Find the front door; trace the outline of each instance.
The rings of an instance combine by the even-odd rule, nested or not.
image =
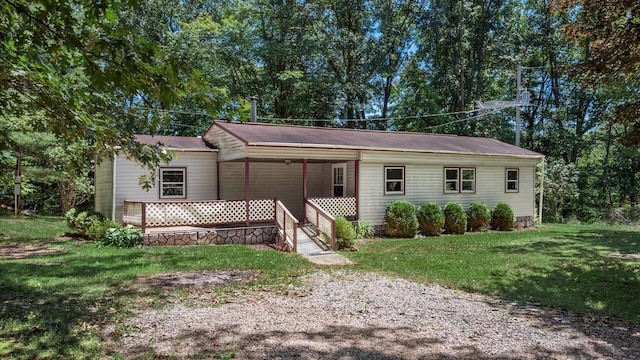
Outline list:
[[[342,197],[346,196],[346,163],[338,163],[336,164],[332,164],[332,197]]]

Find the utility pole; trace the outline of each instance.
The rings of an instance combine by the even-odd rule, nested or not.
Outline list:
[[[18,153],[16,169],[16,175],[14,181],[14,213],[16,216],[20,214],[21,190],[21,170],[22,150],[22,146],[18,146]]]
[[[515,145],[519,147],[520,145],[520,131],[521,133],[520,124],[520,117],[521,95],[521,75],[522,67],[518,63],[517,70],[517,74],[516,97],[516,116],[515,120],[516,122],[516,130]]]

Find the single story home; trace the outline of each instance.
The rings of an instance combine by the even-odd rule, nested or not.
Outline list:
[[[449,202],[457,202],[466,207],[475,202],[481,202],[491,208],[499,202],[506,202],[513,208],[518,222],[527,226],[532,224],[535,217],[535,188],[536,166],[543,161],[544,155],[493,139],[439,134],[326,128],[258,123],[246,123],[214,121],[202,137],[194,138],[138,135],[138,142],[152,144],[160,143],[177,154],[170,164],[158,167],[156,188],[147,192],[138,186],[138,177],[144,173],[141,167],[121,154],[101,162],[96,168],[96,210],[120,222],[130,214],[126,203],[181,204],[180,209],[146,210],[147,217],[153,212],[159,220],[147,222],[146,227],[184,225],[181,219],[190,218],[189,223],[220,223],[210,215],[217,212],[231,217],[223,222],[239,224],[266,220],[273,216],[273,199],[278,199],[296,219],[303,221],[310,218],[306,200],[315,199],[313,203],[333,216],[346,216],[378,226],[383,225],[386,205],[395,200],[404,200],[418,205],[425,201],[444,205]]]

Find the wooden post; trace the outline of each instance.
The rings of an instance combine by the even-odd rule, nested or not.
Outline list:
[[[307,158],[303,159],[303,208],[302,206],[303,212],[303,222],[307,221],[306,220],[306,209],[305,211],[306,204],[306,200],[308,195],[307,190]]]
[[[250,171],[249,166],[250,162],[248,157],[245,157],[245,188],[246,216],[245,225],[249,227],[250,219],[250,188],[249,179]]]

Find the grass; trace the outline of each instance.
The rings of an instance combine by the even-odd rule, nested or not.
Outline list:
[[[0,358],[44,359],[59,358],[89,359],[102,357],[104,351],[97,324],[117,323],[128,307],[141,301],[152,304],[161,293],[143,293],[132,290],[138,276],[177,271],[227,269],[251,269],[260,271],[260,276],[250,286],[277,286],[294,282],[298,276],[312,269],[312,265],[295,255],[273,251],[259,251],[243,246],[148,247],[129,249],[97,248],[93,243],[83,243],[57,236],[68,230],[61,219],[0,217],[0,243],[42,244],[51,243],[65,252],[17,260],[0,260]]]
[[[255,286],[275,289],[295,282],[299,276],[316,268],[296,255],[272,251],[259,251],[243,246],[148,247],[129,249],[98,248],[94,245],[58,236],[68,230],[62,219],[37,217],[0,217],[0,244],[48,245],[63,251],[19,260],[0,260],[0,358],[39,359],[63,358],[86,359],[108,356],[99,329],[104,324],[119,324],[129,308],[136,305],[163,306],[165,293],[136,289],[136,279],[140,276],[179,271],[227,269],[252,269],[260,272],[260,276],[250,284],[228,286],[218,290],[223,295]],[[552,308],[564,308],[578,313],[603,315],[640,324],[640,260],[626,260],[618,254],[640,254],[640,229],[629,227],[562,225],[547,225],[541,229],[503,233],[487,233],[414,239],[388,239],[360,245],[360,251],[343,253],[357,262],[355,269],[385,273],[427,283],[434,283],[463,290],[489,294],[513,301],[537,303]],[[171,296],[183,296],[177,289]],[[123,334],[131,329],[117,328]]]
[[[362,270],[379,272],[468,291],[489,294],[513,301],[533,303],[553,308],[561,308],[584,314],[593,314],[640,323],[640,259],[625,260],[619,254],[635,254],[640,256],[640,229],[631,227],[563,225],[546,225],[541,229],[502,233],[497,232],[413,239],[391,239],[360,245],[360,251],[344,254],[358,263],[356,267]]]

